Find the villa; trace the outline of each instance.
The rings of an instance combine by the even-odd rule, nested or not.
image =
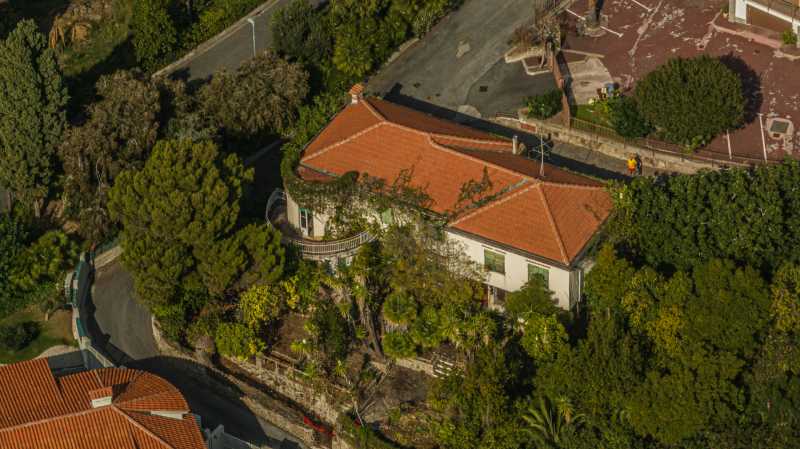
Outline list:
[[[206,445],[196,418],[181,393],[172,385],[161,378],[146,372],[122,368],[106,368],[58,377],[53,374],[46,359],[37,359],[0,367],[0,448],[49,449],[94,449],[98,448],[119,449],[207,449]]]
[[[520,289],[533,276],[541,276],[563,309],[571,308],[580,301],[584,273],[589,265],[586,256],[593,240],[611,212],[612,201],[603,183],[525,157],[517,139],[506,139],[456,123],[447,121],[377,98],[364,98],[360,84],[351,90],[352,100],[303,151],[297,173],[304,181],[325,182],[353,171],[392,182],[405,173],[410,175],[410,185],[424,191],[430,198],[429,212],[449,217],[445,230],[447,237],[459,243],[472,260],[485,268],[489,307],[502,308],[506,293]],[[299,237],[295,241],[305,248],[304,255],[322,255],[314,259],[331,261],[352,255],[352,249],[370,240],[368,235],[356,236],[341,242],[318,241],[326,234],[329,215],[300,207],[289,194],[284,197],[286,219]],[[457,209],[463,185],[470,182],[478,183],[489,177],[480,201],[453,216],[448,213]],[[377,210],[375,216],[390,220],[391,214]]]

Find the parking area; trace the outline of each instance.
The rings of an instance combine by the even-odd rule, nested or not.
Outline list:
[[[533,76],[527,75],[521,63],[506,64],[503,58],[513,34],[517,28],[532,21],[533,14],[530,0],[507,0],[501,1],[467,0],[459,9],[441,21],[434,29],[369,80],[368,87],[371,92],[384,95],[393,101],[414,100],[414,107],[424,109],[427,105],[441,115],[452,114],[447,118],[456,119],[460,116],[490,118],[501,112],[511,113],[523,106],[526,97],[546,92],[557,87],[550,73]]]
[[[800,156],[800,136],[797,132],[800,121],[800,78],[795,73],[800,67],[800,61],[780,51],[780,42],[775,34],[758,28],[734,24],[728,21],[724,11],[727,0],[607,0],[601,4],[606,32],[600,37],[577,36],[575,32],[587,10],[586,2],[576,2],[565,15],[570,30],[566,39],[566,48],[577,52],[567,54],[567,62],[573,63],[589,58],[586,54],[594,54],[622,90],[633,89],[637,80],[673,57],[692,57],[703,54],[719,57],[742,78],[748,103],[745,126],[730,132],[730,149],[733,155],[754,160],[763,160],[764,152],[771,161]],[[728,137],[722,135],[701,151],[704,155],[719,158],[728,158]],[[774,119],[794,123],[794,130],[790,128],[786,138],[772,138],[768,132]],[[762,144],[762,125],[765,130]]]

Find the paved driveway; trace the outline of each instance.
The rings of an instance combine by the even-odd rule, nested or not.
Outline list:
[[[197,54],[194,58],[174,70],[173,76],[185,77],[190,80],[200,80],[207,79],[216,72],[224,69],[231,71],[235,70],[254,55],[254,41],[255,43],[255,52],[260,53],[272,46],[273,38],[271,31],[271,22],[275,12],[289,4],[294,0],[270,0],[272,4],[259,15],[253,18],[254,26],[246,22],[224,39],[202,52]],[[312,4],[319,4],[322,0],[312,0]]]
[[[370,91],[384,94],[390,99],[399,95],[426,102],[438,107],[473,115],[477,112],[484,118],[492,117],[498,112],[510,112],[523,105],[525,97],[544,92],[556,87],[552,74],[528,76],[520,63],[504,64],[503,55],[509,48],[508,42],[516,29],[532,20],[533,8],[531,0],[505,0],[501,1],[467,0],[458,10],[444,19],[426,36],[371,79],[369,85]]]

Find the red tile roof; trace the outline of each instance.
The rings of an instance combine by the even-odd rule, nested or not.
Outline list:
[[[80,373],[58,378],[54,377],[45,358],[0,367],[0,448],[7,449],[199,449],[206,447],[197,422],[189,413],[188,404],[176,388],[161,378],[146,372],[119,368],[108,368]],[[92,408],[92,399],[103,397],[108,393],[113,394],[111,405]],[[151,412],[171,412],[185,415],[179,419],[151,414]]]
[[[603,185],[597,181],[545,164],[542,176],[539,162],[512,154],[512,141],[375,98],[366,98],[346,107],[304,151],[298,173],[304,180],[321,181],[353,171],[392,182],[409,173],[411,186],[425,191],[432,201],[430,209],[436,213],[462,212],[449,226],[456,229],[567,265],[573,262],[610,214],[612,203]],[[487,173],[493,185],[482,197],[488,203],[466,213],[458,202],[462,186],[469,181],[480,182]]]

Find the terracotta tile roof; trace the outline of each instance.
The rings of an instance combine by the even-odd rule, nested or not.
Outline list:
[[[0,367],[0,448],[7,449],[199,449],[206,447],[196,421],[189,413],[188,404],[176,388],[161,378],[146,372],[117,368],[107,368],[55,378],[44,358]],[[92,399],[97,399],[112,393],[112,404],[92,409]],[[154,415],[150,412],[171,412],[184,415],[181,419]]]
[[[538,181],[508,194],[485,206],[461,217],[450,224],[453,228],[526,251],[566,265],[571,264],[609,216],[612,206],[610,197],[602,187],[591,187]]]
[[[303,178],[312,181],[320,181],[352,171],[393,182],[408,173],[411,186],[424,190],[432,200],[431,210],[438,213],[458,211],[465,205],[458,202],[462,186],[469,181],[481,182],[486,172],[492,182],[491,189],[483,194],[488,203],[459,217],[451,223],[451,227],[567,265],[571,264],[608,217],[612,206],[610,198],[601,183],[547,164],[541,177],[539,163],[513,154],[511,141],[378,99],[368,97],[346,107],[305,150],[297,173]]]

